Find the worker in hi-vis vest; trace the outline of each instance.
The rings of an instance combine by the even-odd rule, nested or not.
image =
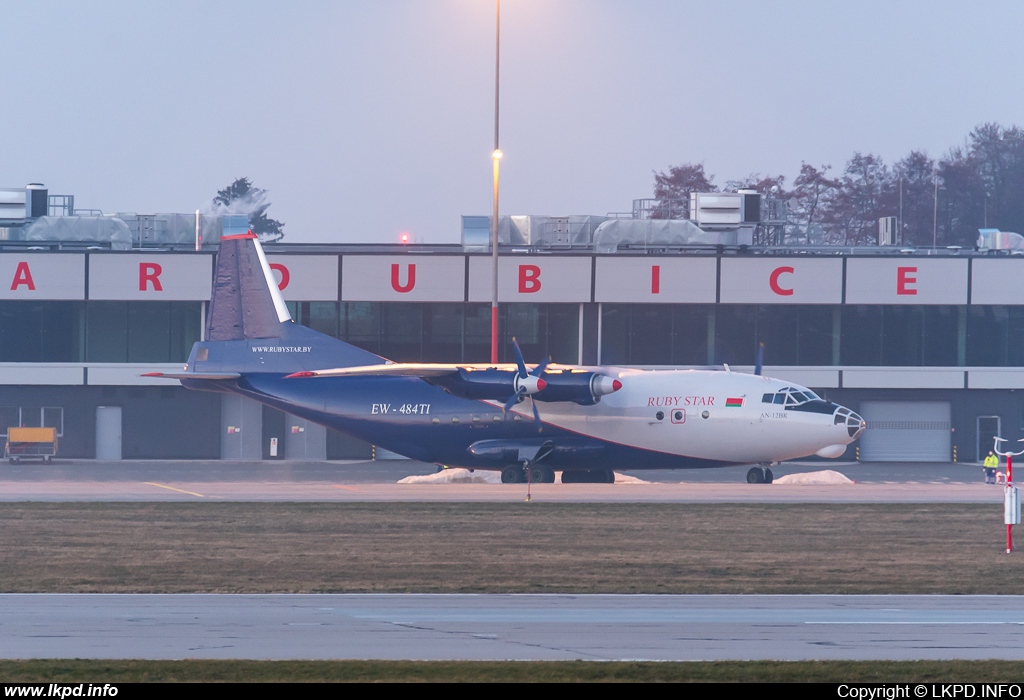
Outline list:
[[[995,474],[999,464],[999,457],[990,450],[983,463],[983,467],[985,475],[985,483],[990,484],[996,484]]]

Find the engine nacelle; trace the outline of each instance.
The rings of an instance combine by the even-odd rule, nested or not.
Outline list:
[[[547,385],[544,389],[539,391],[532,397],[536,400],[550,402],[569,401],[584,405],[592,405],[597,403],[602,396],[615,392],[621,388],[621,381],[600,373],[591,371],[569,370],[552,370],[544,373],[543,377]]]
[[[426,379],[431,383],[440,386],[450,393],[463,398],[478,400],[497,400],[504,401],[516,393],[528,395],[541,391],[546,382],[542,379],[535,377],[520,378],[517,371],[493,368],[474,370],[459,368],[455,373]]]

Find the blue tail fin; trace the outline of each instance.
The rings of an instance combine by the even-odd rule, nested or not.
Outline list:
[[[218,255],[205,340],[194,345],[187,370],[196,372],[283,373],[339,367],[385,363],[383,358],[293,322],[256,235],[250,233],[223,237]]]
[[[286,306],[270,274],[270,270],[256,236],[251,233],[221,237],[207,329],[207,340],[222,341],[281,337],[281,323],[291,320]]]

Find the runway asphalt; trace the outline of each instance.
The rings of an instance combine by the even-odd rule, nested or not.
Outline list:
[[[435,474],[436,466],[407,460],[360,462],[100,461],[59,461],[49,465],[38,463],[0,464],[0,501],[465,501],[498,502],[524,499],[528,493],[525,485],[479,484],[398,484],[404,476]],[[982,468],[972,464],[932,464],[807,462],[782,464],[774,469],[776,477],[828,469],[840,472],[857,483],[812,485],[752,485],[745,482],[747,467],[684,471],[621,470],[631,483],[602,484],[534,484],[529,488],[532,500],[555,502],[671,502],[888,503],[911,502],[1001,503],[1004,489],[982,483]]]
[[[62,595],[0,594],[0,658],[268,659],[639,660],[805,660],[1024,659],[1024,601],[1021,597],[957,596],[451,595]]]

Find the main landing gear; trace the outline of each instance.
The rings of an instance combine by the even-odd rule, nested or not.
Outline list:
[[[544,465],[534,464],[526,467],[517,464],[508,466],[502,470],[501,477],[502,483],[511,484],[518,484],[525,483],[527,479],[526,469],[531,470],[530,479],[531,483],[555,483],[555,473],[553,469]],[[561,480],[562,484],[575,483],[615,483],[614,470],[592,469],[563,470]]]
[[[747,472],[747,482],[753,484],[765,483],[770,485],[773,481],[774,475],[768,464],[763,466],[753,467]]]
[[[554,483],[555,479],[555,475],[554,470],[546,466],[536,464],[526,467],[518,465],[511,465],[503,469],[501,473],[501,479],[502,483],[507,483],[518,484],[527,482],[527,469],[530,470],[529,478],[532,483]]]

